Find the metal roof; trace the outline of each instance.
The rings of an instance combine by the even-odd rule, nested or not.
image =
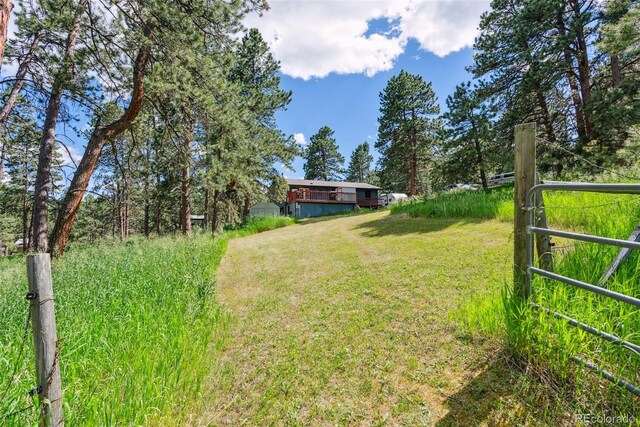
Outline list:
[[[347,182],[329,181],[315,180],[293,179],[287,179],[287,184],[291,186],[325,187],[348,188],[373,189],[380,189],[380,187],[365,183]]]

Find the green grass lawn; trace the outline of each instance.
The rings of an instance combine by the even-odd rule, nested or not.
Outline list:
[[[592,412],[620,415],[637,413],[640,407],[637,397],[597,378],[571,361],[570,356],[579,356],[635,384],[640,384],[640,356],[619,346],[610,344],[570,326],[564,321],[535,310],[523,310],[508,301],[512,282],[506,281],[504,294],[477,298],[463,311],[462,317],[467,316],[469,333],[474,334],[479,330],[488,335],[502,338],[513,351],[532,361],[546,374],[559,377],[559,395],[565,394],[563,389],[571,389],[570,398],[576,408],[588,406]],[[639,196],[562,192],[548,192],[544,194],[549,227],[615,238],[626,239],[640,223],[640,200]],[[535,277],[533,302],[640,345],[640,312],[634,307],[553,281]],[[393,213],[422,217],[454,216],[495,219],[509,223],[513,222],[513,186],[495,188],[487,193],[481,191],[448,193],[391,207]],[[556,272],[595,285],[619,251],[615,247],[557,239],[555,249]],[[640,298],[640,254],[634,253],[621,267],[617,273],[606,285],[608,289]]]
[[[230,238],[288,225],[294,222],[287,218],[269,218],[262,220],[252,220],[243,227],[214,240],[204,235],[192,238],[168,237],[148,240],[136,239],[121,243],[112,242],[101,246],[78,248],[52,264],[64,399],[66,425],[180,425],[189,408],[202,392],[203,382],[226,336],[227,318],[220,310],[215,294],[215,272]],[[0,394],[0,425],[24,426],[36,423],[35,409],[5,418],[9,414],[33,404],[27,392],[35,386],[32,336],[28,335],[24,351],[20,351],[28,307],[24,296],[27,289],[25,260],[21,257],[0,258]]]
[[[304,220],[280,230],[294,221],[276,218],[251,222],[214,240],[205,237],[140,240],[74,250],[53,265],[67,425],[525,425],[576,425],[576,413],[621,414],[638,413],[637,401],[569,362],[559,347],[593,358],[608,367],[621,366],[620,374],[630,376],[639,370],[619,348],[610,348],[542,314],[528,310],[516,316],[505,289],[511,286],[512,226],[508,217],[508,188],[484,200],[474,193],[475,203],[455,193],[456,203],[434,199],[441,207],[422,217],[420,202],[371,213]],[[31,404],[26,392],[34,386],[31,336],[25,354],[18,354],[26,315],[24,259],[0,259],[0,317],[5,325],[0,332],[0,393],[9,385],[7,397],[0,402],[0,416]],[[637,342],[638,312],[540,280],[535,284],[536,300],[551,308],[571,314]],[[627,199],[580,200],[562,194],[547,199],[551,221],[574,229],[589,226],[588,215],[595,215],[600,233],[621,238],[636,219],[634,202]],[[586,245],[564,250],[558,257],[558,271],[586,280],[606,266],[606,257],[616,254]],[[639,265],[634,257],[616,277],[610,287],[637,295]],[[32,425],[35,413],[27,411],[0,424]],[[14,361],[18,360],[18,374],[11,379]],[[564,216],[551,217],[552,206]],[[595,205],[585,214],[584,203]]]
[[[471,337],[461,332],[457,319],[450,316],[475,296],[497,293],[511,271],[510,225],[499,222],[473,219],[429,219],[392,216],[384,211],[364,215],[304,221],[291,227],[231,241],[218,273],[219,302],[230,318],[230,332],[226,346],[211,375],[199,415],[194,415],[190,422],[197,425],[423,425],[453,426],[482,425],[571,425],[571,415],[561,403],[553,412],[545,413],[554,403],[540,392],[529,393],[538,386],[522,373],[518,360],[512,357],[497,340]],[[522,398],[523,393],[543,397],[537,401]]]

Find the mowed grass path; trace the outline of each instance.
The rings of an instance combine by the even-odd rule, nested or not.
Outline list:
[[[473,294],[497,291],[510,272],[511,232],[509,224],[492,221],[410,218],[399,215],[391,217],[386,211],[363,215],[310,220],[286,228],[232,240],[218,272],[218,298],[231,316],[229,338],[221,360],[216,363],[204,400],[203,413],[190,421],[196,425],[459,425],[535,423],[513,387],[515,380],[502,363],[499,345],[489,342],[472,342],[460,335],[450,315]]]

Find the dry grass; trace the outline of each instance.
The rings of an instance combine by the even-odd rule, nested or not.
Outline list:
[[[510,270],[510,225],[494,221],[390,217],[386,211],[371,214],[311,221],[249,237],[232,240],[218,272],[218,298],[231,318],[230,335],[222,357],[216,363],[202,401],[201,414],[190,419],[193,425],[512,425],[545,425],[572,424],[569,416],[555,409],[552,417],[538,412],[535,402],[523,401],[521,393],[531,386],[496,342],[472,340],[461,334],[448,314],[464,304],[470,295],[498,290]]]

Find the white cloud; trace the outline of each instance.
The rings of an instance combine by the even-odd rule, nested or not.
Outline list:
[[[488,9],[489,2],[482,0],[444,0],[440,1],[419,1],[411,2],[410,8],[400,21],[401,33],[418,41],[422,49],[433,53],[441,57],[471,45],[477,32],[477,28],[481,14]]]
[[[303,79],[322,78],[331,73],[345,74],[360,73],[370,76],[392,68],[396,59],[402,54],[409,39],[417,40],[421,48],[442,57],[472,44],[481,13],[488,8],[489,0],[353,0],[349,1],[315,0],[276,0],[271,2],[271,9],[262,16],[252,15],[245,20],[246,26],[258,28],[281,64],[283,73]],[[393,31],[368,32],[371,20],[386,20]]]
[[[307,145],[307,142],[304,134],[302,133],[294,133],[293,137],[294,137],[295,142],[300,145]]]
[[[56,149],[61,157],[62,165],[65,166],[69,166],[74,168],[80,161],[82,157],[82,153],[78,152],[78,150],[73,146],[69,144],[65,144],[66,148],[61,145],[63,144],[57,143]]]

